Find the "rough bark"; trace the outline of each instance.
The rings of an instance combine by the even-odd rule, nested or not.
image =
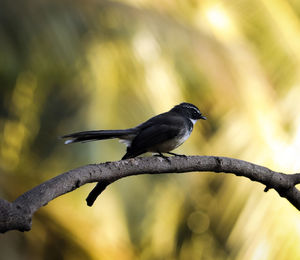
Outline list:
[[[174,156],[167,159],[158,157],[150,157],[138,158],[98,164],[88,165],[66,172],[51,179],[41,184],[21,195],[15,201],[9,202],[0,198],[0,232],[3,233],[10,230],[29,231],[31,228],[33,214],[41,207],[57,197],[74,190],[87,183],[96,182],[110,184],[121,178],[134,175],[145,174],[179,173],[190,172],[202,172],[231,173],[240,176],[246,177],[253,181],[259,182],[266,186],[265,191],[272,188],[276,190],[280,196],[285,198],[300,211],[300,191],[294,186],[300,183],[300,173],[286,174],[274,171],[262,166],[257,165],[252,163],[232,158],[212,156],[194,156],[180,157]]]

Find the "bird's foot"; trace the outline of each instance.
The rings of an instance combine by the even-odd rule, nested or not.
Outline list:
[[[182,154],[178,154],[170,152],[168,152],[166,153],[174,156],[183,157],[188,157],[186,155]]]
[[[167,156],[166,156],[159,152],[160,153],[155,154],[154,156],[163,158],[164,159],[170,163],[170,158]]]

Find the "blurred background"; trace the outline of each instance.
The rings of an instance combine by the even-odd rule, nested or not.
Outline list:
[[[197,105],[209,120],[197,123],[192,135],[176,152],[192,155],[221,155],[245,160],[287,173],[300,172],[300,2],[296,0],[123,0],[118,1],[82,0],[36,0],[18,1],[0,0],[0,197],[12,201],[21,194],[44,181],[71,169],[91,163],[119,160],[125,152],[125,147],[114,140],[65,146],[57,137],[70,132],[97,129],[129,128],[185,100]],[[1,259],[229,259],[300,259],[300,213],[273,190],[263,193],[264,186],[241,177],[211,173],[189,173],[178,175],[169,174],[158,176],[143,175],[123,179],[108,187],[92,208],[86,207],[85,198],[95,184],[90,184],[54,200],[34,214],[32,231],[23,233],[14,230],[0,236]]]

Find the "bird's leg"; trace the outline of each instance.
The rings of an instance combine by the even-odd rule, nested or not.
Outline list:
[[[160,157],[168,161],[169,163],[170,161],[169,157],[168,157],[164,155],[160,152],[156,152],[158,153],[153,156],[155,156]]]
[[[180,157],[188,157],[186,155],[182,154],[178,154],[170,152],[167,152],[167,154],[168,154]]]

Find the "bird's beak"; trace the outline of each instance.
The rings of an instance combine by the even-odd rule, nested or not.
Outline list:
[[[201,115],[200,118],[201,119],[206,120],[207,118],[205,116]]]

